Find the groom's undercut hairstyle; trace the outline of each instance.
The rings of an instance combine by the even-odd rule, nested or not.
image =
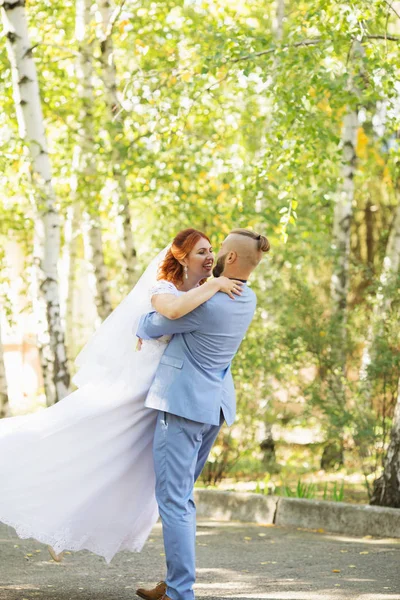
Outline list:
[[[245,229],[234,229],[229,234],[237,247],[238,256],[247,262],[256,266],[261,260],[263,253],[269,252],[270,248],[270,243],[266,237],[253,231]]]

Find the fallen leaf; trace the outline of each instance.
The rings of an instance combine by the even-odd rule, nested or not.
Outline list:
[[[356,568],[356,565],[349,565],[349,568]]]
[[[244,537],[244,540],[249,541],[253,539],[250,537]]]
[[[36,553],[41,553],[41,552],[40,548],[39,550],[35,550]]]
[[[258,536],[261,537],[266,537],[266,534],[264,533],[258,533]]]
[[[31,557],[34,555],[31,553],[27,553],[26,556]]]
[[[335,573],[340,573],[340,570],[336,569],[333,569],[332,572]]]
[[[362,555],[366,555],[370,553],[367,551],[363,551],[358,554]]]
[[[318,533],[325,533],[325,530],[321,528],[316,530]]]
[[[346,553],[349,551],[345,550],[340,550],[341,553]]]

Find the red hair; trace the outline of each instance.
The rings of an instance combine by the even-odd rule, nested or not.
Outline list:
[[[177,234],[172,243],[172,244],[160,266],[157,277],[158,280],[166,280],[171,282],[175,285],[183,281],[184,271],[183,267],[180,263],[193,249],[197,242],[202,238],[206,239],[210,244],[210,240],[206,234],[194,229],[190,228],[181,231]],[[206,282],[206,278],[200,281],[200,285]]]

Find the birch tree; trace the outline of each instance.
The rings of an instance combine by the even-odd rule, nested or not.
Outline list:
[[[267,412],[264,424],[265,428],[264,438],[260,444],[260,448],[264,455],[264,461],[266,469],[271,469],[272,464],[276,462],[275,443],[273,437],[272,428],[273,424]],[[277,45],[282,42],[283,34],[283,26],[285,15],[285,0],[276,0],[274,7],[275,12],[273,16],[272,29],[273,37]],[[273,73],[275,74],[279,67],[279,61],[276,55],[273,61]]]
[[[55,399],[60,401],[68,392],[70,379],[68,370],[63,328],[61,324],[57,265],[60,243],[60,227],[56,200],[52,182],[51,166],[47,146],[38,81],[29,36],[24,0],[11,0],[6,3],[2,1],[2,17],[4,26],[8,56],[11,64],[14,100],[20,135],[25,141],[29,149],[37,215],[35,234],[39,242],[36,248],[35,262],[40,291],[44,304],[45,316],[42,321],[46,324],[46,338],[38,343],[46,346],[48,338],[51,370],[55,389]]]
[[[345,341],[345,332],[347,301],[347,296],[349,285],[350,230],[353,209],[354,189],[354,180],[356,169],[356,152],[357,134],[359,123],[356,109],[348,109],[343,121],[342,136],[343,159],[342,166],[342,185],[337,196],[334,209],[333,235],[336,258],[331,284],[332,301],[334,313],[339,316],[343,341]]]
[[[353,208],[357,157],[356,151],[357,143],[357,135],[359,126],[357,102],[348,106],[343,120],[341,139],[342,151],[342,183],[337,195],[334,207],[333,226],[333,244],[335,252],[335,259],[334,268],[331,280],[331,292],[333,311],[337,315],[340,326],[340,332],[344,344],[346,337],[347,297],[349,286],[350,231],[353,212]],[[357,74],[357,63],[364,54],[360,41],[354,41],[350,56],[350,69],[347,89],[355,100],[360,94],[355,81]]]
[[[400,508],[400,378],[399,384],[397,401],[394,414],[390,442],[385,461],[383,474],[374,483],[374,491],[371,500],[371,504],[396,508]]]
[[[331,280],[331,291],[332,313],[336,331],[336,338],[333,350],[333,367],[328,377],[330,381],[331,398],[336,407],[336,414],[343,414],[346,403],[346,393],[345,380],[346,376],[347,314],[347,299],[349,287],[350,241],[354,196],[357,156],[356,152],[359,123],[358,116],[358,107],[354,104],[347,107],[343,122],[341,135],[342,157],[341,175],[343,180],[336,196],[333,218],[333,236],[334,262]],[[325,469],[333,466],[337,463],[343,464],[343,442],[340,433],[333,431],[329,435],[330,441],[325,445],[321,461],[321,467]],[[354,97],[358,96],[358,91],[354,82],[356,67],[355,63],[361,52],[360,42],[354,41],[350,57],[350,70],[348,84],[348,90]],[[339,424],[335,425],[341,429]]]
[[[80,235],[79,223],[80,221],[80,205],[76,202],[67,209],[67,219],[65,229],[65,246],[67,254],[67,284],[66,299],[65,326],[66,340],[69,357],[75,356],[74,332],[75,302],[74,302],[76,283],[76,275],[78,248],[78,242]]]
[[[114,58],[114,51],[112,37],[112,33],[117,13],[112,14],[109,0],[99,0],[98,5],[101,18],[100,39],[100,46],[101,74],[105,92],[105,99],[109,123],[109,131],[112,145],[111,160],[111,166],[113,177],[117,185],[118,199],[118,214],[122,227],[121,247],[126,269],[126,283],[130,288],[135,284],[136,252],[133,236],[130,210],[126,184],[126,176],[123,169],[124,158],[121,151],[121,141],[125,139],[123,121],[119,113],[120,108],[117,93],[117,73]]]
[[[93,151],[95,132],[93,118],[93,107],[94,103],[93,80],[92,49],[89,40],[89,29],[91,21],[89,0],[76,0],[76,37],[79,44],[79,58],[77,63],[78,92],[82,104],[79,118],[81,127],[80,146],[79,187],[81,195],[85,194],[85,217],[87,225],[88,247],[90,251],[89,259],[93,267],[96,284],[96,304],[99,317],[103,320],[110,314],[112,309],[103,249],[101,221],[98,206],[98,196],[95,185],[96,177],[96,161]]]

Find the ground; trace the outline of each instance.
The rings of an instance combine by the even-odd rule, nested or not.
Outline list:
[[[363,538],[351,538],[347,536],[268,526],[200,521],[198,525],[197,550],[198,579],[195,588],[197,599],[321,600],[400,600],[400,540]],[[62,563],[58,564],[51,560],[46,547],[32,540],[19,540],[12,529],[0,525],[0,600],[134,600],[136,587],[155,583],[164,576],[164,558],[160,525],[156,526],[142,553],[136,554],[125,552],[119,553],[108,566],[101,557],[85,552],[66,554]]]

